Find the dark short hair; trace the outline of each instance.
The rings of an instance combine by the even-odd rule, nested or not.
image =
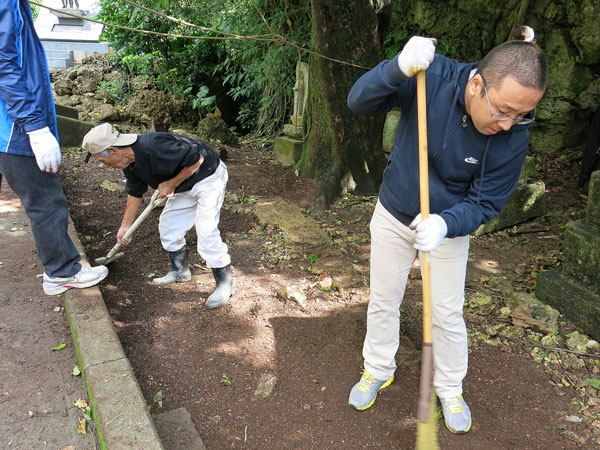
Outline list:
[[[520,84],[526,87],[538,89],[542,91],[546,90],[548,81],[547,62],[542,50],[537,44],[530,42],[514,40],[503,43],[493,48],[483,59],[478,67],[477,71],[485,80],[488,87],[500,86],[504,79],[510,75]]]

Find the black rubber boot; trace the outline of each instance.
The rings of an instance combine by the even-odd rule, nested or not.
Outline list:
[[[171,264],[171,268],[167,275],[163,277],[154,279],[153,282],[157,284],[170,284],[176,282],[185,282],[191,280],[191,272],[188,266],[187,259],[188,251],[186,245],[179,250],[174,252],[169,252]]]
[[[213,292],[208,298],[204,305],[205,309],[213,309],[218,307],[227,301],[234,292],[235,288],[235,283],[232,276],[231,264],[221,268],[213,268],[212,270],[216,285],[215,289]]]

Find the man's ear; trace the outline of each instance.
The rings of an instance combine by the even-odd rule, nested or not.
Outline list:
[[[470,95],[473,96],[476,94],[483,92],[484,87],[483,83],[483,79],[480,74],[476,74],[470,81],[468,86]]]
[[[108,150],[111,156],[117,153],[118,152],[118,148],[113,146],[109,146],[107,150]]]

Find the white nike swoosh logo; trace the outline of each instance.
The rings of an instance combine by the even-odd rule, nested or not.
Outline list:
[[[473,157],[466,157],[464,161],[471,164],[479,164],[479,161]]]

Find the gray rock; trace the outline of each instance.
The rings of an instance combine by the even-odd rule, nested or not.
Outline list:
[[[558,327],[557,322],[558,322],[559,312],[553,308],[539,301],[534,295],[526,293],[517,292],[510,297],[507,302],[509,307],[514,309],[521,304],[525,304],[529,307],[529,311],[532,317],[540,322],[540,327],[545,330],[557,331]]]
[[[277,383],[277,378],[274,374],[270,373],[262,374],[259,380],[257,388],[254,393],[254,399],[265,398],[270,396]]]
[[[108,104],[102,104],[96,112],[98,115],[98,121],[103,122],[118,121],[120,118],[120,114],[117,108],[112,105]]]
[[[587,336],[580,334],[577,330],[566,335],[567,339],[566,344],[569,349],[581,352],[585,352],[587,349],[587,342],[590,340]]]
[[[303,308],[306,307],[306,296],[301,288],[296,285],[286,287],[279,292],[280,297],[285,300],[291,300],[293,301]]]
[[[563,365],[570,369],[576,370],[581,369],[585,367],[585,363],[582,359],[571,353],[563,353],[560,355],[560,359]]]

